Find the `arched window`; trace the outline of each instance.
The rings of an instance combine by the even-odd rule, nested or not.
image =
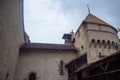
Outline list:
[[[115,44],[116,43],[112,42],[112,48],[115,49]]]
[[[29,78],[28,80],[36,80],[36,76],[35,73],[30,73]]]
[[[92,39],[90,43],[90,48],[93,44],[94,47],[96,47],[96,44],[95,39]]]
[[[102,44],[104,47],[105,49],[107,45],[105,40],[102,40]]]
[[[99,40],[97,40],[97,44],[101,49],[101,41]]]
[[[111,49],[111,45],[110,41],[107,41],[108,49]]]
[[[116,41],[115,49],[118,50],[118,43]]]

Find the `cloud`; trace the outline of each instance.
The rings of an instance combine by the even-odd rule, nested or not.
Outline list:
[[[64,42],[61,39],[61,38],[63,34],[62,32],[65,31],[63,32],[68,32],[69,28],[68,25],[69,27],[69,23],[65,16],[59,11],[59,4],[61,4],[57,2],[55,3],[50,2],[52,1],[42,0],[40,1],[38,0],[33,1],[35,2],[34,4],[30,3],[32,2],[31,0],[29,5],[31,6],[29,10],[29,7],[27,7],[26,6],[25,11],[27,10],[27,13],[25,13],[25,28],[27,32],[30,36],[31,40],[34,42],[42,42],[59,43]]]
[[[120,14],[119,6],[120,8],[120,1],[118,0],[113,0],[115,1],[111,0],[91,0],[90,5],[91,9],[91,13],[92,12],[97,16],[99,17],[113,26],[118,27],[120,24],[119,20],[118,19],[120,18],[119,14]]]
[[[119,8],[120,2],[119,0],[115,0],[113,3],[113,0],[33,0],[24,0],[24,15],[25,29],[26,31],[29,35],[32,42],[50,43],[63,43],[63,40],[61,39],[64,33],[68,33],[69,32],[73,29],[75,32],[79,26],[84,18],[85,18],[88,13],[86,4],[89,4],[91,11],[93,14],[107,22],[114,26],[119,26],[120,24],[120,20],[119,22],[120,17],[120,15],[119,17],[120,12],[118,8]]]

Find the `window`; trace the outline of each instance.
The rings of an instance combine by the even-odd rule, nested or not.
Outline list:
[[[105,49],[107,46],[106,41],[104,40],[102,40],[102,44],[104,47]]]
[[[98,57],[101,58],[105,57],[105,55],[102,55],[102,53],[100,51]]]
[[[111,45],[110,41],[107,41],[108,49],[111,49]]]
[[[64,64],[63,60],[60,60],[59,71],[60,75],[64,75]]]
[[[84,49],[84,46],[82,44],[81,49]]]
[[[116,43],[112,42],[112,48],[115,49],[115,44]]]
[[[8,72],[6,75],[6,80],[8,80],[9,74]]]
[[[94,39],[92,39],[90,43],[90,46],[94,45],[92,46],[96,47],[96,43]]]
[[[101,41],[99,40],[97,40],[97,44],[101,49]]]
[[[30,73],[29,78],[28,80],[36,80],[36,76],[35,73]]]

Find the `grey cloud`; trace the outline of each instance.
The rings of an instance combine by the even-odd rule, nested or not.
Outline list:
[[[25,17],[26,23],[26,29],[30,35],[32,40],[34,41],[41,42],[51,42],[60,43],[64,41],[60,39],[62,38],[63,33],[67,33],[73,29],[75,32],[79,26],[81,22],[86,16],[88,13],[87,8],[87,4],[89,4],[91,12],[92,13],[98,17],[114,26],[120,26],[120,8],[119,10],[120,4],[120,0],[51,0],[50,3],[46,0],[46,1],[47,2],[43,3],[39,2],[39,0],[35,0],[37,4],[37,7],[34,3],[33,8],[30,6],[30,10],[27,10],[29,7],[27,4],[26,10],[26,16],[28,17]],[[49,40],[47,39],[48,33],[48,32],[50,32],[52,33],[48,35],[50,36]],[[35,12],[37,13],[32,13],[32,10],[33,12],[37,11]],[[29,0],[28,0],[28,4],[29,2]],[[40,10],[38,11],[35,10]],[[44,2],[44,0],[42,1]],[[35,33],[32,33],[33,32]]]
[[[116,26],[120,26],[120,20],[119,22],[120,14],[119,16],[120,12],[120,8],[119,10],[120,6],[120,0],[91,0],[90,4],[91,12],[92,12],[96,15],[97,15],[103,19],[104,20],[108,20],[108,23],[109,21],[111,25]],[[108,15],[110,18],[110,19],[107,17]]]

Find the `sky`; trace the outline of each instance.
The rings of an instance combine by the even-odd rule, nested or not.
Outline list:
[[[81,23],[85,18],[88,14],[87,3],[89,6],[90,10],[91,14],[92,14],[103,20],[116,28],[120,27],[120,0],[24,0],[24,24],[26,33],[29,35],[31,42],[40,43],[55,43],[62,44],[64,43],[64,39],[63,41],[62,37],[64,33],[68,33],[72,31],[73,29],[74,33],[78,28]],[[117,34],[120,35],[120,32]]]

